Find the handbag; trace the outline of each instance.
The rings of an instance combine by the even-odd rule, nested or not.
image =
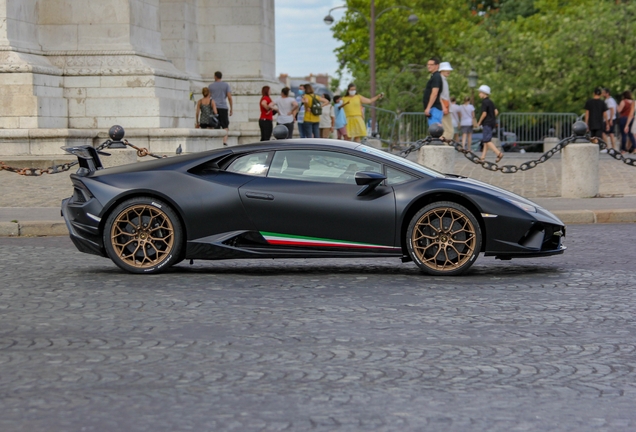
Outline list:
[[[214,114],[213,112],[210,117],[210,123],[211,128],[217,129],[220,127],[220,123],[218,118],[218,114]]]

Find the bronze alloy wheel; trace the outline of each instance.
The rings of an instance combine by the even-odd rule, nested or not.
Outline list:
[[[138,269],[151,269],[160,264],[171,254],[175,242],[174,227],[169,217],[163,210],[152,205],[144,204],[137,204],[126,208],[115,217],[110,230],[111,245],[117,257],[123,263]]]
[[[481,234],[479,226],[473,215],[462,206],[451,202],[444,202],[427,206],[415,216],[409,228],[409,249],[412,253],[414,259],[422,269],[433,274],[460,274],[467,270],[473,263],[481,248]]]

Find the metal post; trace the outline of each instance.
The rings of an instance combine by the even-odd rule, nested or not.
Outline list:
[[[370,97],[373,98],[376,92],[376,75],[375,52],[375,24],[376,20],[375,11],[375,0],[371,0],[370,5],[369,37],[370,55],[369,59],[370,67]],[[373,136],[376,129],[376,121],[375,102],[372,102],[371,115],[371,135]]]

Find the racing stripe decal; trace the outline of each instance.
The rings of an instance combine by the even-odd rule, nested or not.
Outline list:
[[[332,247],[349,248],[372,249],[395,249],[394,247],[361,243],[319,238],[292,235],[266,232],[259,232],[266,239],[269,244],[276,245],[285,245],[311,247]]]

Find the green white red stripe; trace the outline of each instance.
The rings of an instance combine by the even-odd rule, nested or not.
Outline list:
[[[371,249],[395,249],[391,246],[387,246],[370,244],[338,240],[292,235],[267,232],[259,232],[266,239],[269,244],[276,245],[301,246],[306,247],[327,247],[348,248]]]

